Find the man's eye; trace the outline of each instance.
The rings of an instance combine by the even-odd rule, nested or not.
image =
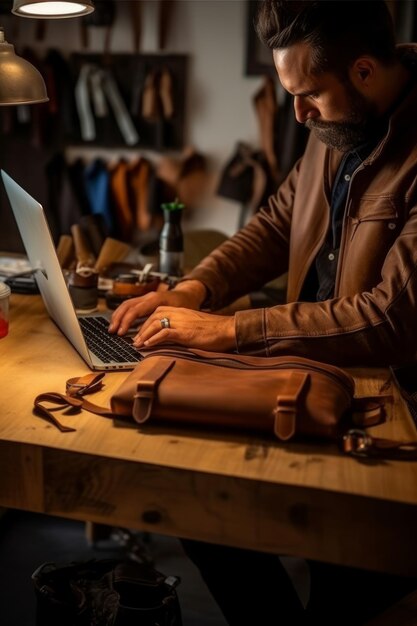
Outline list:
[[[317,93],[312,93],[310,94],[309,95],[310,99],[317,100],[319,98],[319,94]]]

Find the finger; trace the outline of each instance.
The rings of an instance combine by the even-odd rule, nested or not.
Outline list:
[[[111,332],[115,332],[118,328],[122,320],[128,311],[137,304],[139,298],[133,298],[129,300],[126,300],[118,306],[116,310],[112,314],[110,319],[109,330]]]
[[[165,343],[169,343],[173,342],[171,335],[173,334],[171,330],[166,328],[167,329],[159,329],[156,333],[146,336],[141,335],[139,340],[134,339],[133,345],[138,348],[142,346],[151,347],[158,344]]]
[[[154,335],[144,342],[144,346],[148,348],[148,347],[152,347],[160,344],[169,343],[175,343],[173,336],[173,332],[169,329],[163,329]]]
[[[135,324],[138,319],[143,317],[142,306],[138,305],[127,311],[121,320],[118,327],[117,332],[118,335],[123,335]]]
[[[153,326],[156,321],[161,329],[162,326],[160,321],[164,318],[169,318],[171,326],[172,324],[172,317],[176,311],[172,307],[158,306],[154,311],[144,322],[142,326],[140,334],[142,335],[149,327]]]
[[[109,327],[109,331],[114,333],[115,332],[120,335],[125,334],[134,323],[137,318],[140,317],[140,314],[136,312],[136,308],[132,308],[126,311],[126,312],[120,320],[118,324],[113,324]]]
[[[169,331],[169,328],[162,328],[161,323],[159,318],[151,317],[153,318],[149,318],[145,324],[143,325],[138,334],[133,340],[133,344],[137,347],[142,345],[149,339],[156,334],[162,331],[162,330]]]
[[[110,332],[118,332],[118,334],[124,334],[130,327],[136,319],[150,315],[158,305],[158,298],[154,292],[140,297],[130,299],[121,304],[112,315],[111,322],[109,329]]]

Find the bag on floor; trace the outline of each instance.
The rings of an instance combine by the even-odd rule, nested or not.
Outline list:
[[[131,561],[122,562],[110,559],[74,563],[60,566],[53,563],[44,563],[32,575],[37,602],[36,626],[183,626],[179,602],[175,588],[180,581],[178,577],[171,576],[167,577],[149,566]]]

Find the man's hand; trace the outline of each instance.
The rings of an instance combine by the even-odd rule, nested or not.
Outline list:
[[[208,350],[225,351],[235,348],[236,344],[234,317],[209,314],[198,310],[206,298],[207,294],[205,286],[199,281],[190,280],[181,283],[171,291],[159,292],[150,292],[144,296],[127,300],[114,311],[108,331],[121,335],[125,334],[137,318],[148,317],[134,339],[134,346],[139,347],[150,347],[165,343],[176,344]],[[164,318],[168,320],[169,327],[161,323]]]
[[[158,307],[162,306],[181,307],[194,310],[199,309],[206,298],[207,293],[205,286],[199,281],[191,280],[180,283],[172,291],[154,292],[150,292],[140,297],[129,299],[124,302],[116,309],[112,315],[109,327],[109,332],[124,335],[134,323],[136,319],[147,317],[153,313]]]
[[[151,347],[161,344],[175,344],[202,349],[216,351],[227,351],[236,348],[234,316],[223,316],[182,308],[161,306],[146,320],[133,342],[136,348]],[[164,323],[170,326],[164,327]]]

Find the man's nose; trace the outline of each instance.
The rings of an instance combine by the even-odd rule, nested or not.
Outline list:
[[[318,117],[319,113],[305,98],[298,96],[294,96],[294,108],[296,120],[300,123],[305,123],[307,119]]]

